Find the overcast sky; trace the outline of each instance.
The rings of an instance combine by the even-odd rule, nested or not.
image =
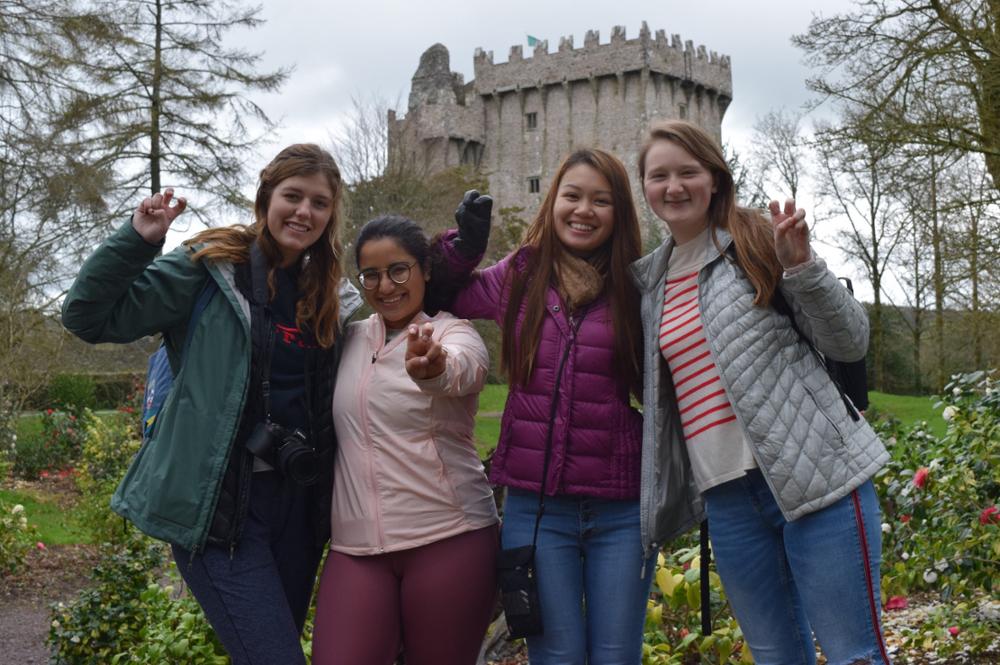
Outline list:
[[[653,32],[661,29],[731,58],[733,75],[733,100],[723,120],[723,138],[744,151],[756,118],[772,109],[799,107],[812,97],[804,84],[809,72],[802,62],[802,53],[790,44],[790,36],[804,32],[814,16],[841,13],[851,9],[852,0],[771,0],[764,2],[737,0],[686,0],[587,2],[583,0],[505,0],[493,3],[464,0],[366,0],[347,2],[324,0],[263,0],[263,25],[254,31],[231,31],[228,40],[263,55],[263,68],[295,68],[281,93],[254,98],[280,126],[250,171],[255,173],[277,149],[292,142],[309,141],[327,145],[350,109],[352,97],[374,95],[399,103],[404,113],[410,82],[422,52],[438,41],[450,50],[451,69],[463,74],[467,82],[473,78],[473,54],[477,47],[494,52],[494,62],[506,62],[510,46],[522,43],[528,56],[527,35],[548,40],[550,53],[556,50],[561,36],[572,35],[577,48],[582,46],[586,30],[598,29],[602,43],[609,42],[612,26],[624,25],[628,39],[636,37],[644,20]],[[813,204],[807,190],[799,201],[809,209]],[[821,253],[838,262],[835,250],[826,249]]]

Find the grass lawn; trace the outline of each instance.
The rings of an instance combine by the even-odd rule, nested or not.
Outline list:
[[[38,532],[37,539],[47,545],[86,543],[91,542],[91,536],[74,511],[60,504],[54,496],[35,489],[22,489],[16,490],[0,489],[0,500],[9,506],[20,504],[24,506],[29,524],[37,528]]]
[[[890,415],[894,417],[905,425],[910,426],[922,420],[927,421],[931,431],[935,436],[940,437],[946,433],[946,424],[941,415],[941,410],[934,410],[932,405],[940,399],[936,396],[920,396],[894,395],[870,390],[869,395],[870,402],[881,415]]]
[[[487,384],[480,395],[479,402],[479,411],[485,413],[498,413],[503,411],[506,400],[508,389],[506,384]]]

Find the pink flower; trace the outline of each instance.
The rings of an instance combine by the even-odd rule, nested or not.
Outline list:
[[[925,467],[920,467],[915,473],[913,479],[913,485],[919,489],[922,489],[926,485],[929,474],[929,469]]]
[[[948,628],[948,631],[952,637],[956,637],[958,636],[960,632],[960,628],[957,626],[952,626]]]
[[[41,478],[45,479],[49,478],[50,474],[47,470],[43,470],[39,474]]]
[[[885,610],[893,610],[904,609],[908,607],[908,602],[906,597],[902,596],[892,596],[885,604]]]
[[[36,548],[41,551],[45,551],[47,548],[46,546],[43,542],[39,541],[36,544]]]
[[[991,523],[1000,524],[1000,508],[995,505],[986,508],[980,513],[979,520],[980,524],[987,525]]]
[[[51,408],[47,408],[45,413],[48,415],[52,415],[54,412],[55,411]]]

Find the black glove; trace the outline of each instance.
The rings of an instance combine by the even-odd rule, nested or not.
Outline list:
[[[452,243],[455,250],[465,257],[470,259],[482,256],[485,252],[489,238],[492,206],[494,200],[488,195],[481,195],[475,189],[466,192],[455,213],[455,217],[458,228],[458,234]]]

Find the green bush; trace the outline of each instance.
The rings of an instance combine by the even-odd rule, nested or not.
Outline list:
[[[41,476],[71,468],[76,464],[80,457],[84,438],[84,428],[88,422],[93,420],[93,416],[89,410],[83,410],[79,414],[68,412],[58,412],[48,408],[41,416],[41,433],[36,437],[23,437],[15,443],[13,455],[13,473],[23,479],[35,479]]]
[[[103,410],[121,408],[121,405],[131,403],[137,390],[140,403],[142,393],[144,377],[133,374],[114,374],[112,375],[101,375],[95,376],[95,400],[96,408]]]
[[[136,418],[126,412],[113,417],[93,418],[88,421],[84,429],[84,442],[75,478],[82,495],[78,510],[96,542],[121,542],[128,532],[123,526],[122,520],[109,507],[111,496],[141,444],[137,431]]]
[[[149,619],[142,595],[156,582],[156,571],[165,563],[165,547],[161,544],[151,544],[147,539],[135,538],[122,548],[106,548],[99,563],[92,571],[92,578],[96,583],[95,587],[81,591],[74,601],[54,605],[48,638],[53,662],[75,665],[108,663],[123,650],[123,645],[133,644],[141,637]]]
[[[0,578],[18,571],[23,565],[26,557],[35,542],[35,530],[28,522],[23,505],[17,504],[10,506],[0,500]]]
[[[960,605],[964,607],[997,594],[996,571],[1000,566],[1000,438],[1000,383],[986,371],[954,376],[937,408],[943,407],[941,416],[947,423],[947,433],[939,439],[931,434],[925,422],[906,429],[893,422],[879,426],[893,458],[875,478],[883,513],[883,548],[882,587],[885,597],[901,596],[920,591],[936,593],[951,609],[940,610],[946,614]],[[963,620],[952,613],[950,618],[935,615],[906,633],[905,645],[918,646],[947,628],[956,627],[957,633],[935,648],[944,656],[959,649],[978,649],[985,633],[995,634],[999,627],[966,615]]]
[[[162,586],[153,582],[140,595],[140,601],[147,614],[145,623],[136,635],[135,642],[118,644],[119,651],[111,660],[111,664],[124,663],[184,663],[188,665],[224,665],[230,661],[197,602],[189,593],[175,598],[173,585]],[[179,577],[172,565],[169,575],[174,584],[178,583]]]
[[[737,622],[732,616],[718,575],[710,565],[709,571],[710,599],[714,631],[708,635],[702,634],[700,617],[701,605],[700,583],[702,571],[698,545],[681,546],[668,555],[658,554],[653,592],[647,608],[642,665],[683,665],[694,662],[712,664],[747,664],[753,662]],[[690,544],[691,536],[683,540]]]
[[[91,376],[83,374],[62,374],[54,376],[49,383],[48,392],[49,405],[68,411],[75,412],[86,408],[91,409],[96,408],[96,385],[94,380]]]

